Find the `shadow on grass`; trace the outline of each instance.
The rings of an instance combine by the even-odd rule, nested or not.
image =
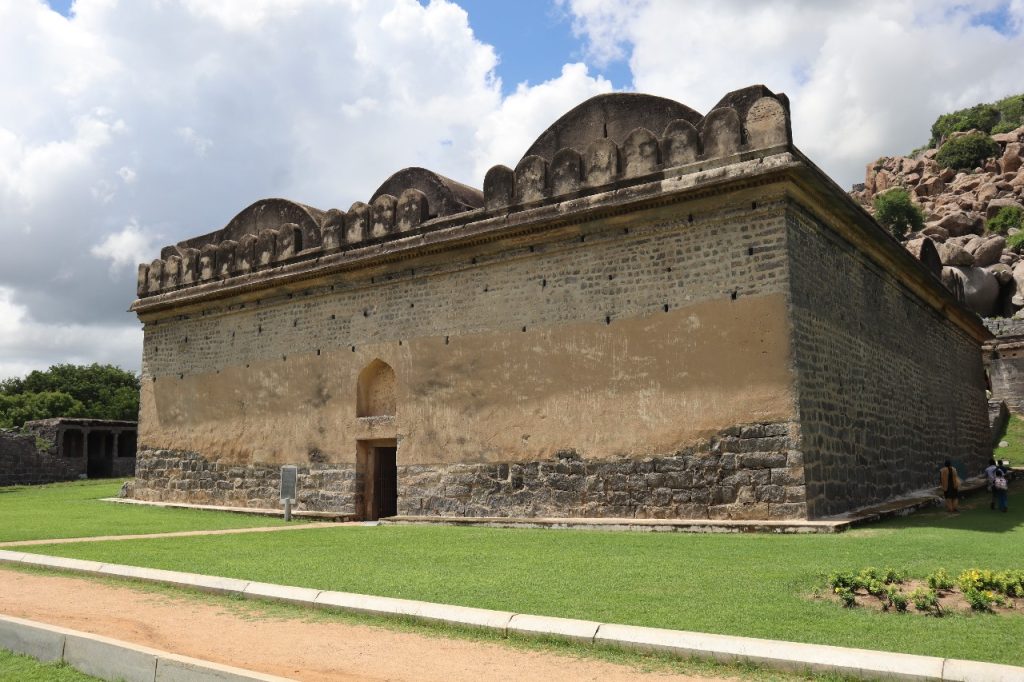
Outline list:
[[[999,533],[1012,532],[1024,528],[1024,481],[1019,478],[1012,485],[1019,490],[1010,491],[1008,503],[1009,511],[1004,513],[990,508],[992,497],[988,491],[981,489],[961,499],[959,514],[950,514],[943,508],[936,508],[918,512],[911,515],[882,522],[879,527],[897,529],[931,527],[980,532]]]

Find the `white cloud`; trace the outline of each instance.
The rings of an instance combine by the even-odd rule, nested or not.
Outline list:
[[[236,212],[263,196],[283,196],[326,209],[365,199],[393,172],[405,166],[424,166],[479,187],[487,168],[499,162],[513,164],[541,129],[582,98],[611,88],[609,82],[589,76],[584,65],[568,65],[556,79],[502,98],[495,50],[475,37],[464,9],[446,0],[269,0],[76,0],[72,19],[61,17],[39,0],[0,0],[0,163],[0,239],[18,246],[0,250],[0,282],[9,311],[19,311],[20,332],[32,331],[33,343],[7,345],[0,375],[22,366],[40,366],[97,351],[88,330],[129,330],[128,338],[138,340],[134,317],[124,312],[133,297],[135,264],[157,257],[160,246],[224,226]],[[74,329],[84,344],[79,351],[62,342]],[[141,357],[138,347],[121,357]]]
[[[827,3],[799,0],[753,3],[742,0],[703,0],[682,4],[673,0],[568,0],[577,27],[588,38],[590,53],[600,56],[628,55],[636,90],[673,98],[706,113],[727,91],[760,82],[791,97],[795,143],[844,186],[863,179],[864,165],[881,155],[905,153],[927,141],[929,126],[938,114],[1021,91],[1020,70],[1024,36],[1003,34],[979,21],[984,13],[999,8],[1000,2],[982,0],[966,4],[958,0],[864,0],[848,3]],[[1024,4],[1016,0],[1008,9],[1019,30]]]
[[[534,86],[520,84],[514,93],[505,98],[500,107],[482,119],[476,133],[476,169],[474,174],[480,184],[488,168],[498,164],[514,167],[524,152],[543,131],[562,114],[589,97],[611,91],[613,85],[603,77],[590,77],[586,64],[565,64],[558,77]]]
[[[127,267],[134,268],[137,264],[149,261],[156,257],[159,252],[158,240],[162,236],[149,233],[141,228],[136,220],[132,219],[130,223],[118,232],[107,235],[103,241],[91,247],[90,252],[94,257],[110,260],[110,274],[112,278],[119,279],[118,275]]]
[[[54,362],[69,362],[79,364],[100,363],[117,365],[133,371],[137,371],[137,363],[134,359],[141,345],[141,329],[138,324],[121,325],[44,324],[32,319],[25,307],[16,303],[14,293],[10,288],[0,287],[0,377],[22,376],[34,369],[44,368]]]

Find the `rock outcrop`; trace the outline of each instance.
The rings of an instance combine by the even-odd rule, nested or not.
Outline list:
[[[854,186],[851,195],[872,212],[875,197],[893,188],[903,187],[923,212],[926,221],[922,230],[905,235],[905,246],[917,256],[921,253],[921,238],[934,242],[942,267],[940,278],[958,295],[962,294],[967,305],[983,317],[1024,317],[1024,260],[1019,253],[1020,247],[1008,248],[1007,239],[1019,231],[1012,227],[1005,236],[986,231],[986,222],[1007,206],[1024,206],[1024,126],[1010,132],[990,136],[998,145],[999,153],[971,171],[957,171],[941,167],[935,159],[939,149],[930,148],[909,156],[883,157],[867,166],[864,184]],[[968,133],[952,133],[956,136]]]

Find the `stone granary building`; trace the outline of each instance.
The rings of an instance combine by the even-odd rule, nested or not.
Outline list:
[[[280,465],[300,467],[299,508],[338,511],[369,519],[390,515],[759,519],[819,518],[936,485],[936,469],[947,456],[979,469],[990,453],[980,344],[990,335],[936,278],[792,145],[788,99],[758,85],[727,94],[706,116],[667,98],[615,93],[587,100],[558,119],[534,142],[514,169],[496,165],[485,176],[482,192],[417,167],[396,172],[364,203],[326,211],[279,199],[259,200],[217,231],[164,248],[159,259],[140,267],[135,310],[145,328],[139,458],[134,498],[277,507]]]

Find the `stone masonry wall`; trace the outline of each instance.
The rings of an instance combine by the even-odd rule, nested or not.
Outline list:
[[[19,434],[7,432],[0,432],[0,486],[38,484],[72,480],[76,480],[84,471],[82,458],[63,458],[49,452],[37,450],[37,437],[33,434]],[[50,450],[56,450],[54,445]]]
[[[137,457],[136,481],[132,483],[131,497],[142,500],[262,508],[280,508],[280,466],[249,464],[245,466],[207,459],[194,452],[166,450],[141,450]],[[316,511],[334,511],[353,514],[360,507],[361,481],[354,468],[320,463],[313,463],[298,468],[298,493],[297,508]]]
[[[979,474],[990,454],[984,372],[977,343],[932,309],[925,306],[893,279],[812,217],[793,206],[788,219],[793,346],[802,439],[806,470],[808,511],[811,518],[833,515],[938,484],[938,470],[946,458],[963,462],[968,472]]]
[[[806,511],[801,453],[795,447],[799,437],[796,423],[768,423],[733,427],[712,438],[670,455],[636,459],[586,460],[570,450],[548,461],[506,464],[469,463],[452,465],[399,467],[399,515],[473,517],[578,517],[756,519],[781,519],[804,518]]]
[[[666,456],[638,459],[586,460],[569,450],[548,461],[517,463],[471,463],[448,465],[407,465],[398,467],[398,511],[399,515],[436,516],[684,518],[738,519],[803,518],[806,510],[801,453],[795,449],[799,430],[793,422],[737,426],[684,450]],[[277,467],[255,465],[239,466],[207,460],[193,452],[158,450],[139,453],[139,478],[146,482],[131,493],[137,499],[266,508],[279,507],[279,471]],[[352,468],[321,464],[299,468],[299,509],[354,513],[361,508],[361,474]]]

